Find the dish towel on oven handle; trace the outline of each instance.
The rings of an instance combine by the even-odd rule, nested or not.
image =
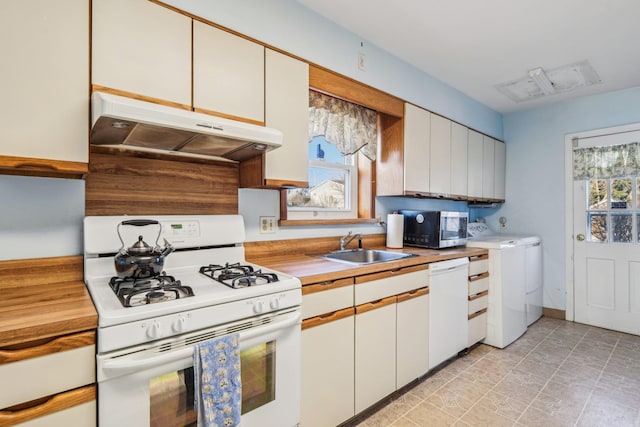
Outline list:
[[[194,409],[198,417],[197,426],[202,427],[235,427],[240,426],[241,416],[242,390],[239,341],[239,334],[235,333],[194,345],[194,383],[195,390]]]

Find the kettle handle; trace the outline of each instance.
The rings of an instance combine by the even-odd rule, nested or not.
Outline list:
[[[162,226],[159,221],[155,220],[145,219],[133,219],[127,220],[121,222],[117,227],[117,233],[119,238],[122,245],[119,251],[121,251],[126,247],[120,233],[120,226],[127,225],[136,226],[159,225],[159,229],[158,234],[156,238],[155,245],[158,246],[158,241],[162,232]]]

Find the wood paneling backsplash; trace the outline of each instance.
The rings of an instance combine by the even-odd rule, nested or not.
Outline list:
[[[184,161],[169,160],[165,157],[151,154],[144,157],[103,147],[92,147],[90,153],[89,172],[86,179],[86,215],[142,215],[153,214],[157,215],[188,214],[238,214],[239,166],[235,163],[193,160],[188,162]]]

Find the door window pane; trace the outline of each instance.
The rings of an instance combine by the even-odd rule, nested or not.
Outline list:
[[[608,242],[607,218],[607,214],[599,214],[588,213],[589,235],[589,241],[594,242]]]
[[[620,242],[627,243],[632,242],[632,227],[633,227],[631,214],[612,214],[612,242]]]
[[[588,203],[589,203],[588,210],[604,210],[608,209],[608,184],[607,180],[589,180],[589,192]]]
[[[611,209],[630,209],[632,206],[633,182],[631,178],[620,178],[611,180]]]

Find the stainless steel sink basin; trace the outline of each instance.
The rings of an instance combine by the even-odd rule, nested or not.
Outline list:
[[[416,256],[416,254],[411,254],[396,252],[382,250],[364,249],[356,249],[352,250],[348,250],[332,252],[323,256],[327,260],[346,263],[359,265],[386,262]]]

